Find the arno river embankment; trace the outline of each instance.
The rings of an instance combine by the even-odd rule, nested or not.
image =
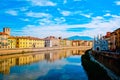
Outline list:
[[[91,48],[90,46],[77,46],[73,47],[74,46],[70,47],[52,47],[38,48],[21,48],[7,49],[0,49],[0,55],[4,55],[15,54],[22,53],[35,52],[45,51],[56,50],[69,49],[74,49],[87,50]]]
[[[87,73],[88,76],[90,80],[97,80],[95,79],[100,80],[120,80],[120,68],[119,70],[120,64],[119,65],[120,60],[119,62],[119,57],[115,57],[115,54],[113,57],[111,56],[112,54],[110,56],[110,52],[109,54],[104,52],[98,52],[100,53],[94,52],[91,50],[87,50],[83,56],[82,54],[82,64]]]

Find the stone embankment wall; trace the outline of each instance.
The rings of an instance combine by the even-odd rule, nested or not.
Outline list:
[[[67,49],[73,49],[77,48],[81,50],[87,50],[91,48],[90,46],[78,46],[76,47],[52,47],[38,48],[22,48],[8,49],[0,49],[0,55],[10,54],[19,53],[32,52],[45,51],[54,50]]]
[[[92,51],[92,54],[98,56],[96,55],[101,55],[106,57],[119,60],[120,58],[120,53],[112,52],[102,51],[100,52]]]

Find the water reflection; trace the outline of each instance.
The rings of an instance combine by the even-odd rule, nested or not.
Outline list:
[[[79,49],[76,49],[72,50],[60,50],[50,51],[40,52],[24,54],[18,54],[12,55],[0,56],[0,79],[4,79],[9,80],[13,79],[16,80],[30,80],[28,79],[49,80],[53,79],[56,80],[63,80],[70,79],[79,80],[80,78],[83,79],[87,80],[87,76],[85,72],[84,71],[83,67],[81,65],[81,55],[84,54],[85,51],[77,50]],[[77,76],[77,77],[75,76],[76,74]],[[20,77],[21,76],[23,77]]]

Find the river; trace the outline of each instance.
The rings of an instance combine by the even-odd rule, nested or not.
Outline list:
[[[88,77],[85,70],[84,69],[82,65],[81,59],[81,55],[84,54],[85,51],[76,49],[72,50],[61,50],[47,51],[31,53],[19,54],[10,55],[6,55],[0,56],[0,80],[88,80]]]

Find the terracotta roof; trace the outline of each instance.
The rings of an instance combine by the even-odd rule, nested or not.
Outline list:
[[[9,35],[7,33],[1,32],[0,31],[0,35]]]
[[[15,39],[17,37],[13,36],[9,36],[11,37],[8,37],[8,39]]]
[[[66,38],[62,39],[65,40],[69,40]]]
[[[39,38],[28,36],[10,36],[12,37],[8,37],[10,38],[23,39],[36,40],[44,40]]]
[[[107,32],[105,36],[102,37],[106,38],[109,38],[111,36],[111,32]]]
[[[120,30],[120,28],[119,28],[114,31]]]
[[[49,36],[43,39],[46,40],[55,40],[56,38],[56,40],[60,39],[54,36]]]

